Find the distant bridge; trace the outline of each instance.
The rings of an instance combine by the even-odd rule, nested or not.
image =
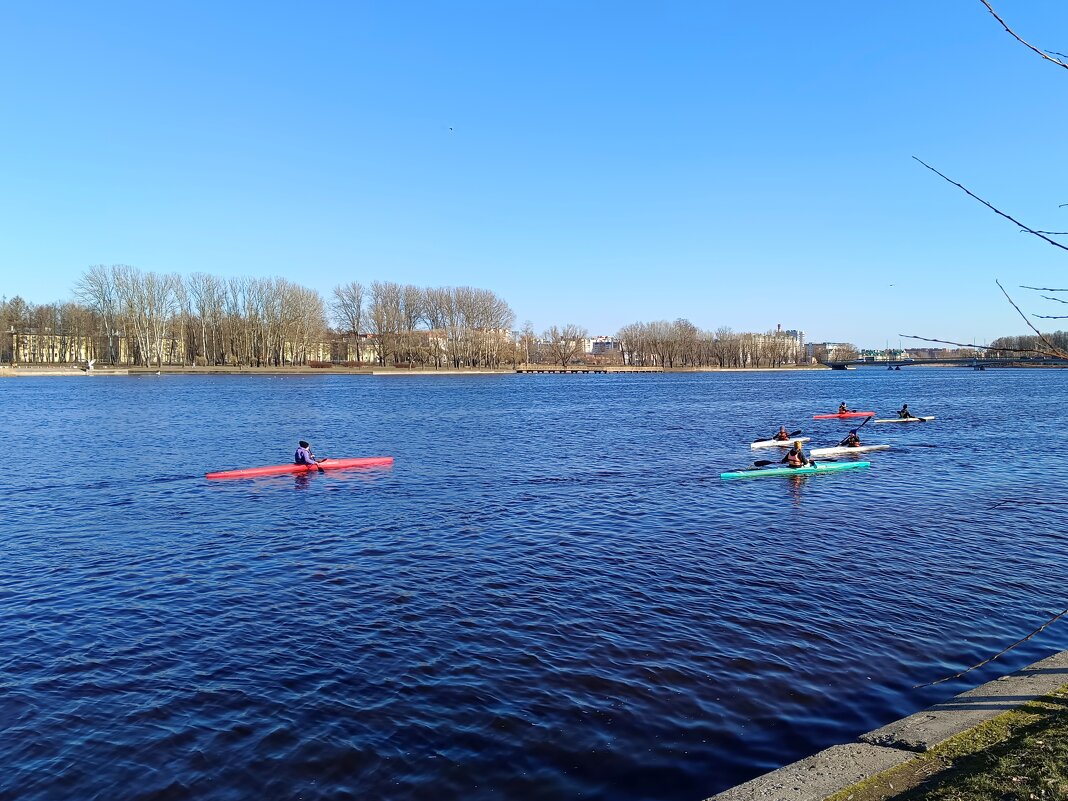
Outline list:
[[[831,360],[824,363],[833,370],[844,370],[856,367],[871,367],[897,371],[906,366],[921,366],[928,365],[968,367],[978,370],[984,370],[988,367],[1016,367],[1047,366],[1068,367],[1068,359],[1052,357],[1017,357],[1000,358],[934,358],[920,359],[912,358],[881,360],[870,358],[861,358],[849,360]]]

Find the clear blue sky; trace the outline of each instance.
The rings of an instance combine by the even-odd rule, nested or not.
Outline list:
[[[563,0],[418,2],[6,3],[0,9],[0,292],[42,302],[64,298],[87,265],[124,262],[146,270],[284,276],[327,293],[338,282],[383,280],[492,288],[538,329],[573,321],[605,334],[636,320],[687,318],[703,328],[804,328],[811,340],[851,340],[862,346],[896,344],[898,332],[981,340],[1025,330],[992,281],[1068,286],[1068,255],[1015,229],[911,160],[917,155],[1037,228],[1067,230],[1068,70],[1047,64],[1012,41],[977,0],[686,2],[651,3]],[[999,0],[994,4],[1023,37],[1051,50],[1068,51],[1068,4],[1062,0]]]

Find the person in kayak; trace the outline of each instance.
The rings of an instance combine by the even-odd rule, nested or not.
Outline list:
[[[803,452],[801,441],[794,441],[793,445],[790,450],[780,462],[785,463],[792,468],[798,468],[815,463],[810,461]]]
[[[779,441],[785,441],[789,440],[790,436],[789,431],[788,433],[784,426],[780,426],[779,431],[774,435],[772,439]]]
[[[858,431],[855,429],[850,431],[846,438],[839,443],[839,447],[858,447],[862,444],[858,434]]]
[[[311,445],[306,441],[300,440],[294,455],[294,463],[300,465],[318,466],[318,462],[322,461],[322,459],[315,457],[311,451]]]
[[[910,419],[914,417],[911,413],[908,408],[908,404],[905,403],[898,413],[900,419]]]
[[[844,414],[852,411],[849,409],[844,401],[839,404],[838,414]]]

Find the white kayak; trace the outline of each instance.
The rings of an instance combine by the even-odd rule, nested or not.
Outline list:
[[[811,439],[808,437],[799,437],[786,440],[778,440],[772,439],[753,442],[750,447],[754,449],[770,447],[791,447],[794,442],[807,442]]]
[[[935,416],[926,416],[924,417],[896,418],[882,419],[876,419],[871,422],[876,424],[891,423],[907,423],[926,422],[935,419]]]
[[[808,454],[811,458],[844,455],[890,449],[890,445],[881,444],[879,445],[863,445],[855,447],[838,446],[836,447],[818,448],[810,450]]]

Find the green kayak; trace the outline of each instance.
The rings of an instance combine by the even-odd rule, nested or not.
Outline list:
[[[781,467],[764,468],[721,473],[721,479],[748,478],[754,477],[800,475],[808,475],[842,471],[869,467],[871,462],[865,461],[851,462],[819,463],[815,466],[809,466],[797,468]]]

